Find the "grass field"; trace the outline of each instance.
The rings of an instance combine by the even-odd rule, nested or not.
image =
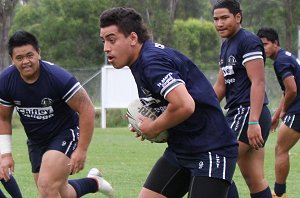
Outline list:
[[[85,169],[76,175],[69,178],[77,178],[84,177],[90,168],[97,167],[101,169],[106,179],[112,183],[116,192],[116,198],[136,198],[138,193],[152,166],[163,151],[167,144],[153,144],[147,141],[142,142],[138,139],[134,138],[133,134],[129,132],[127,128],[112,128],[102,129],[96,128],[94,136],[89,151]],[[15,176],[19,184],[25,198],[37,198],[38,194],[32,176],[27,151],[25,133],[21,130],[14,130],[13,137],[13,153],[15,161]],[[291,169],[287,184],[288,198],[298,198],[300,192],[298,180],[300,167],[300,147],[298,144],[290,151],[291,161]],[[276,134],[270,134],[266,147],[265,173],[271,187],[273,189],[274,177],[274,147],[276,139]],[[241,198],[245,198],[250,197],[248,190],[242,177],[237,168],[234,179],[237,184]],[[100,194],[92,194],[84,197],[92,198],[95,197],[106,197]],[[0,188],[3,189],[1,184]]]

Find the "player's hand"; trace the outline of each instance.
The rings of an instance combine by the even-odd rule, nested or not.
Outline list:
[[[7,154],[2,154],[1,156],[0,173],[1,177],[6,181],[8,181],[10,179],[10,175],[13,175],[14,169],[14,161],[12,157],[12,154],[10,153],[5,153]]]
[[[83,169],[85,164],[86,156],[86,151],[81,150],[83,149],[78,149],[78,148],[72,153],[70,161],[68,165],[70,166],[70,173],[71,175],[77,173]]]
[[[275,132],[277,127],[278,127],[279,123],[279,119],[277,118],[272,118],[270,130],[271,132]]]
[[[255,149],[258,150],[258,149],[263,147],[264,143],[264,141],[261,134],[261,128],[259,124],[254,124],[256,125],[248,125],[248,129],[247,133],[250,146]]]

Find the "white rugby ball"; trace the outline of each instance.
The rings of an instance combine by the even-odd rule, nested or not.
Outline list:
[[[140,115],[151,118],[153,120],[157,118],[157,117],[154,110],[151,108],[146,106],[141,103],[140,99],[135,99],[135,100],[131,102],[128,106],[127,113],[127,118],[130,125],[134,128],[136,132],[144,138],[152,142],[159,143],[165,143],[167,140],[168,136],[168,132],[166,131],[161,132],[157,137],[152,139],[142,134],[138,126],[139,122],[140,122],[139,117]]]

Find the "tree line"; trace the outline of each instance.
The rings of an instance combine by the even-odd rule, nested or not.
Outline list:
[[[143,1],[137,0],[28,0],[0,0],[0,71],[10,63],[10,59],[7,52],[7,42],[10,35],[17,30],[21,29],[32,32],[39,39],[42,52],[42,58],[51,61],[55,62],[66,68],[91,68],[99,67],[105,63],[105,57],[101,47],[103,47],[99,37],[99,16],[101,12],[108,8],[118,6],[125,6],[132,7],[141,13],[145,21],[152,33],[152,39],[157,42],[176,48],[186,54],[202,68],[206,69],[212,67],[216,68],[217,64],[220,44],[220,39],[214,28],[212,16],[212,5],[218,0],[145,0]],[[298,49],[298,22],[300,18],[300,10],[296,9],[300,6],[300,1],[294,0],[272,0],[264,1],[240,0],[242,11],[243,9],[243,26],[255,33],[261,26],[271,26],[278,30],[282,46],[287,49],[296,54]]]

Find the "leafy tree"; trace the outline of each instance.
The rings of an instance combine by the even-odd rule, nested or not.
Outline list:
[[[213,23],[208,21],[191,18],[187,20],[180,20],[182,19],[175,20],[173,27],[173,37],[176,42],[174,42],[174,47],[192,59],[195,63],[203,68],[210,68],[210,64],[216,65],[218,59],[219,49],[220,44],[219,39],[214,27]]]
[[[89,0],[85,1],[79,0],[31,0],[28,4],[18,6],[11,32],[15,31],[21,27],[25,30],[32,32],[38,37],[41,46],[43,59],[55,62],[66,68],[77,67],[95,66],[103,62],[104,54],[103,54],[99,36],[99,14],[105,9],[111,5],[109,0],[104,0],[100,1],[96,0]]]

